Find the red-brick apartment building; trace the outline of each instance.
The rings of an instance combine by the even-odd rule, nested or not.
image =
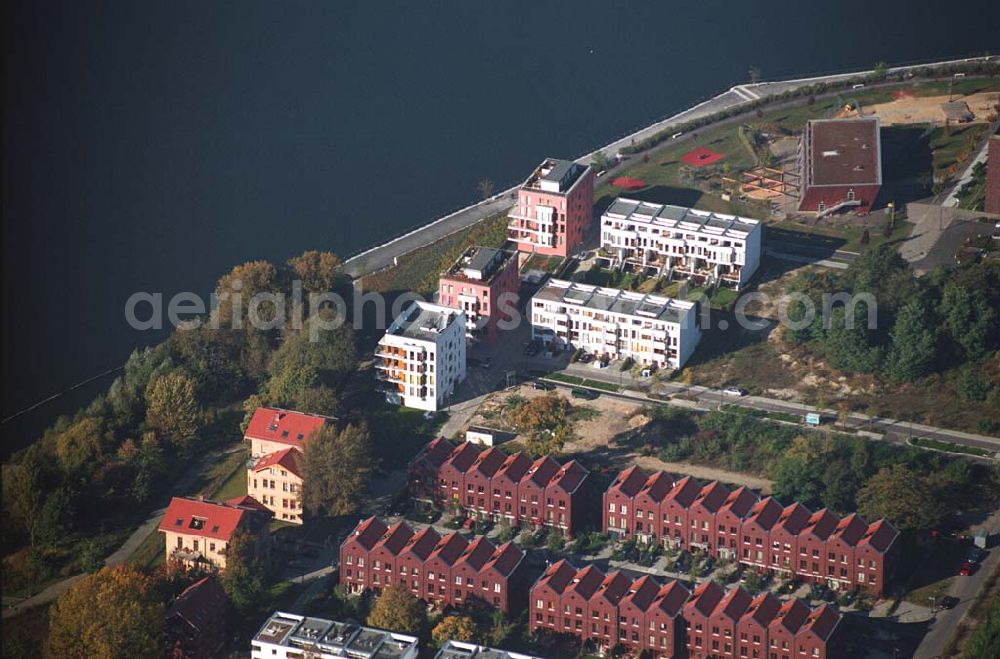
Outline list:
[[[750,657],[782,659],[835,656],[838,649],[840,614],[826,604],[812,611],[800,600],[794,599],[784,603],[768,592],[754,597],[739,586],[728,591],[713,581],[705,581],[691,594],[680,582],[670,580],[663,586],[648,575],[634,579],[619,571],[606,574],[591,564],[579,570],[564,560],[549,567],[532,587],[529,599],[529,629],[533,632],[544,631],[574,635],[591,644],[600,652],[606,652],[619,643],[631,654],[647,653],[657,659],[688,655],[692,657]]]
[[[438,295],[438,305],[464,310],[466,317],[466,338],[495,342],[499,336],[497,324],[502,317],[505,309],[511,310],[516,308],[518,290],[520,282],[518,275],[518,256],[516,252],[486,247],[471,247],[439,278]]]
[[[569,161],[547,158],[532,173],[519,189],[517,203],[509,213],[508,239],[516,244],[519,251],[547,255],[568,256],[582,243],[585,231],[593,219],[594,181],[595,175],[592,167]]]
[[[664,472],[649,474],[634,466],[621,472],[603,496],[602,530],[615,537],[635,537],[642,542],[661,542],[664,546],[705,551],[715,557],[739,562],[762,572],[767,571],[787,574],[842,590],[857,587],[881,596],[894,568],[899,546],[897,531],[885,520],[868,523],[855,513],[841,518],[826,509],[813,512],[797,502],[785,507],[772,497],[761,498],[743,486],[733,490],[718,482],[703,484],[688,476],[676,481]]]
[[[842,641],[841,614],[826,603],[813,610],[800,599],[794,598],[783,602],[767,591],[754,597],[739,586],[728,591],[714,581],[709,580],[700,584],[684,605],[682,615],[687,625],[686,646],[688,655],[691,659],[714,657],[736,657],[752,659],[797,659],[803,657],[823,659],[839,656]]]
[[[481,600],[509,614],[514,607],[522,606],[526,591],[526,570],[523,551],[510,541],[498,547],[484,536],[469,540],[457,533],[441,536],[430,526],[416,533],[403,521],[390,527],[377,518],[372,517],[359,523],[340,548],[340,582],[353,594],[370,590],[377,593],[394,584],[403,585],[417,597],[439,608],[449,606],[460,607],[473,600]]]
[[[814,212],[821,216],[841,210],[850,210],[864,214],[871,210],[882,184],[880,137],[878,117],[865,118],[817,120],[807,122],[800,145],[799,154],[801,177],[801,196],[798,208],[799,212]]]
[[[549,456],[533,460],[522,452],[508,455],[494,446],[485,450],[474,444],[465,442],[456,445],[443,438],[437,438],[427,445],[411,462],[408,470],[410,494],[415,498],[442,507],[457,507],[470,517],[499,521],[506,518],[512,526],[526,525],[531,528],[546,526],[560,529],[568,536],[573,536],[584,520],[589,472],[577,462],[572,460],[562,465]]]

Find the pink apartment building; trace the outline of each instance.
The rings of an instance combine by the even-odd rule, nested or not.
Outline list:
[[[519,189],[517,204],[509,213],[508,239],[516,244],[519,251],[549,255],[566,256],[573,252],[582,242],[585,231],[592,221],[593,209],[594,170],[589,166],[570,161],[547,158],[536,169]]]
[[[469,339],[484,339],[493,343],[497,338],[497,324],[500,319],[509,316],[504,314],[504,309],[512,310],[516,307],[518,286],[518,258],[515,252],[487,247],[471,247],[439,278],[438,303],[443,306],[460,309],[466,313],[466,334]]]

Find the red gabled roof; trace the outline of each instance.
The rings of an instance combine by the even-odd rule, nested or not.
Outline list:
[[[781,601],[768,591],[764,591],[753,599],[749,608],[744,615],[750,617],[763,627],[768,627],[778,614],[781,606]]]
[[[491,568],[503,575],[509,577],[520,563],[524,557],[524,552],[516,545],[512,542],[507,542],[495,551],[486,566],[487,569]]]
[[[177,617],[183,619],[190,627],[199,632],[224,624],[226,609],[227,596],[217,580],[211,576],[206,576],[188,587],[174,600],[166,614],[167,618]]]
[[[538,580],[538,585],[546,585],[556,592],[562,594],[573,581],[578,571],[564,559],[562,559],[548,568]]]
[[[301,463],[302,455],[298,448],[290,447],[289,448],[264,455],[256,462],[252,468],[253,472],[259,472],[273,466],[280,466],[301,479],[304,476]]]
[[[673,499],[681,506],[688,509],[700,493],[701,488],[698,482],[690,476],[686,476],[678,481],[667,497]]]
[[[594,565],[590,564],[576,573],[571,589],[577,593],[585,600],[589,600],[593,596],[604,581],[605,577],[604,573]]]
[[[525,476],[528,480],[543,488],[548,485],[551,480],[560,469],[560,465],[550,456],[545,456],[535,460]]]
[[[671,581],[661,588],[653,605],[672,617],[676,617],[682,610],[690,594],[688,590],[678,581]]]
[[[745,486],[742,486],[732,491],[720,510],[729,510],[739,518],[746,518],[758,500],[757,496]]]
[[[805,528],[809,521],[812,513],[804,506],[797,502],[784,508],[775,526],[776,529],[781,528],[787,531],[793,535],[798,535]]]
[[[889,550],[898,535],[898,533],[887,520],[881,519],[869,525],[859,545],[869,545],[877,551],[884,553]]]
[[[796,634],[810,614],[810,609],[803,601],[797,598],[792,598],[784,603],[780,608],[777,616],[772,622],[770,626],[782,626],[793,634]]]
[[[648,478],[644,484],[639,494],[647,496],[651,500],[657,503],[662,502],[669,494],[675,485],[675,480],[671,475],[663,471],[658,471]]]
[[[753,598],[746,590],[738,586],[727,593],[716,607],[713,614],[724,615],[735,623],[741,618],[751,605]]]
[[[253,509],[269,515],[273,515],[273,512],[260,502],[253,497],[248,495],[241,496],[225,500],[225,503],[228,505]]]
[[[468,442],[463,442],[456,447],[445,462],[453,467],[459,472],[464,473],[468,471],[479,457],[480,451],[476,445]]]
[[[468,542],[464,537],[457,533],[451,533],[442,538],[433,552],[431,558],[438,557],[449,566],[454,566],[466,549]]]
[[[495,475],[498,470],[502,467],[507,457],[499,448],[491,447],[479,455],[472,468],[474,470],[489,478]]]
[[[615,480],[609,488],[609,492],[613,490],[617,491],[624,496],[631,498],[638,494],[649,477],[640,467],[633,465],[618,474]]]
[[[748,521],[753,521],[766,530],[770,530],[778,520],[783,510],[780,504],[771,496],[761,500],[755,505],[751,511]]]
[[[615,607],[628,592],[632,582],[630,578],[626,577],[621,571],[616,571],[604,577],[595,594]]]
[[[492,542],[485,536],[479,536],[469,543],[465,550],[457,562],[459,564],[468,564],[471,568],[477,572],[482,571],[495,553],[496,549]]]
[[[632,583],[628,591],[621,601],[621,605],[631,604],[641,611],[647,611],[656,599],[660,589],[659,585],[648,575],[644,575]]]
[[[371,550],[382,537],[389,528],[379,519],[375,517],[370,517],[360,522],[354,530],[350,537],[367,550]]]
[[[301,448],[312,433],[320,428],[326,423],[335,420],[330,417],[309,414],[268,407],[260,407],[255,410],[245,434],[245,440],[256,439],[277,442]]]
[[[442,437],[437,437],[425,446],[412,461],[414,463],[422,461],[434,467],[439,467],[444,463],[455,447],[450,441]]]
[[[495,476],[506,476],[516,483],[520,482],[532,465],[531,459],[524,452],[518,452],[508,457]]]
[[[703,487],[694,503],[699,504],[707,510],[715,514],[726,501],[730,493],[729,489],[724,485],[717,481],[712,481]]]
[[[803,631],[810,631],[823,640],[828,640],[830,636],[841,620],[841,614],[828,604],[824,603],[811,612],[803,628]]]
[[[721,586],[711,579],[698,585],[695,589],[692,596],[685,606],[686,609],[695,609],[706,617],[710,616],[724,596],[725,592]]]
[[[866,532],[868,527],[867,523],[856,513],[851,513],[842,519],[837,526],[833,535],[840,538],[847,544],[853,547],[857,545]]]
[[[408,542],[402,553],[411,553],[424,562],[427,558],[437,546],[440,541],[441,537],[433,527],[428,526],[414,534]]]
[[[413,530],[405,522],[399,521],[387,530],[377,544],[376,547],[384,547],[392,556],[398,556],[407,545],[414,534]]]
[[[258,514],[249,508],[208,501],[177,497],[173,497],[159,526],[159,530],[219,540],[228,541],[234,532],[241,524],[245,514]]]
[[[584,467],[574,460],[572,460],[560,468],[551,481],[550,486],[557,487],[569,494],[574,493],[587,477],[589,473]]]
[[[822,540],[825,540],[835,531],[840,520],[836,515],[825,508],[823,508],[812,515],[803,533],[808,533],[813,535]]]

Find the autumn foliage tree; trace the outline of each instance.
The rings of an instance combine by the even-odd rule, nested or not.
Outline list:
[[[426,624],[426,611],[423,604],[403,586],[396,584],[384,589],[373,606],[367,618],[367,624],[376,628],[411,633],[419,633]]]
[[[527,451],[534,456],[550,455],[560,453],[565,443],[573,438],[571,421],[569,417],[572,407],[567,400],[553,393],[548,395],[537,397],[518,404],[512,412],[512,421],[520,431],[530,433],[525,446]]]
[[[240,529],[233,534],[226,548],[226,569],[221,573],[220,582],[233,605],[239,611],[246,611],[256,604],[264,593],[266,586],[267,566],[257,554],[254,539],[245,531]]]
[[[870,520],[884,517],[897,528],[901,530],[928,529],[937,526],[944,519],[945,512],[937,487],[932,479],[902,464],[897,464],[882,468],[867,480],[856,495],[858,512]]]
[[[432,629],[432,639],[437,646],[442,646],[448,639],[468,642],[477,642],[478,638],[478,629],[473,619],[467,616],[446,616]]]
[[[371,438],[367,427],[364,423],[348,425],[339,433],[333,425],[326,425],[314,433],[306,444],[304,452],[304,479],[302,495],[303,507],[308,514],[319,515],[344,515],[356,512],[366,492],[372,466]]]
[[[342,262],[338,256],[332,253],[311,250],[291,259],[287,262],[302,283],[302,288],[306,293],[319,294],[332,291],[343,277],[341,268]]]
[[[187,448],[201,430],[203,422],[203,414],[196,399],[194,381],[181,371],[175,371],[159,377],[153,381],[146,394],[146,421],[148,426],[163,436],[175,446],[179,448]]]
[[[154,580],[132,566],[122,565],[114,567],[107,567],[94,574],[84,577],[58,598],[49,611],[50,630],[44,648],[44,656],[53,659],[128,659],[158,658],[163,654],[164,632],[164,606],[157,598]]]

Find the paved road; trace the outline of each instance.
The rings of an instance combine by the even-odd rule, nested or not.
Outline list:
[[[490,199],[459,210],[422,227],[347,259],[344,267],[346,272],[354,278],[392,266],[395,258],[427,245],[486,218],[505,211],[513,202],[516,187],[500,192]],[[577,158],[576,162],[589,164],[594,154],[601,152],[610,157],[615,156],[621,149],[680,124],[731,108],[749,105],[758,99],[770,95],[777,95],[819,82],[833,82],[872,73],[870,70],[797,79],[738,85],[679,113],[663,119]],[[917,67],[938,66],[965,61],[954,60],[927,65],[917,65],[891,68],[888,72],[892,74],[904,73]],[[782,105],[794,105],[797,101],[790,101]]]

